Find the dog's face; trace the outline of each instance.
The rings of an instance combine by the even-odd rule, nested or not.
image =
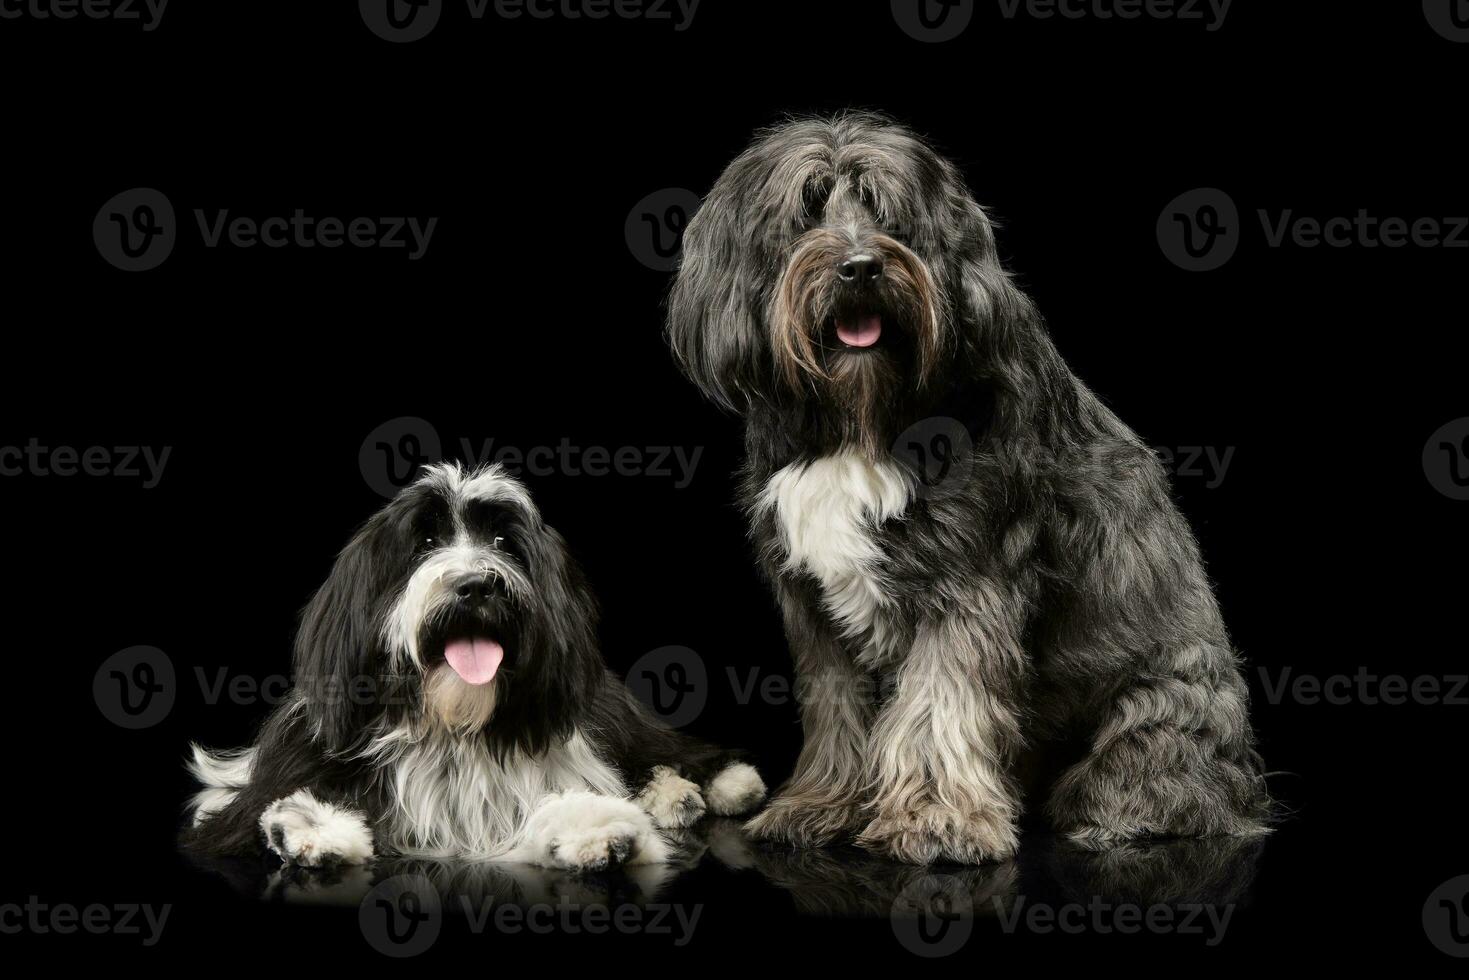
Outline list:
[[[436,730],[457,737],[485,737],[498,746],[535,749],[566,729],[588,695],[600,665],[595,649],[595,605],[559,534],[544,524],[526,489],[496,466],[468,474],[452,463],[428,467],[421,478],[370,519],[339,555],[331,576],[306,610],[297,645],[298,685],[322,737],[338,748],[391,728],[418,737]]]
[[[957,169],[906,129],[877,115],[849,114],[830,119],[800,119],[766,132],[725,170],[685,232],[680,268],[669,302],[668,339],[683,368],[711,398],[739,412],[757,401],[805,401],[841,417],[847,441],[868,446],[881,435],[882,421],[894,406],[918,400],[961,358],[973,359],[979,332],[1000,306],[1017,300],[997,260],[990,222],[968,192]]]

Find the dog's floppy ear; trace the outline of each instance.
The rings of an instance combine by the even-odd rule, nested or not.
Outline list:
[[[580,567],[570,557],[560,533],[537,521],[526,532],[520,543],[533,591],[519,638],[519,648],[505,698],[497,707],[490,731],[500,749],[514,745],[533,755],[571,734],[579,720],[584,717],[606,672],[597,645],[598,608]]]
[[[679,266],[668,301],[666,338],[683,372],[713,401],[731,411],[742,412],[747,406],[750,393],[761,390],[760,373],[767,370],[769,356],[763,323],[762,283],[773,276],[773,271],[750,267],[762,261],[762,248],[742,211],[754,169],[747,157],[740,157],[724,172],[690,221],[684,235]]]
[[[391,584],[391,558],[378,553],[384,546],[375,530],[382,522],[374,517],[339,554],[329,576],[304,610],[294,649],[297,692],[302,696],[312,731],[327,751],[345,750],[364,729],[372,714],[379,712],[393,685],[383,676],[388,660],[380,632],[380,617],[375,602]]]
[[[1000,261],[993,224],[982,207],[973,200],[958,171],[945,161],[946,198],[954,204],[943,213],[943,235],[949,244],[941,260],[947,291],[954,300],[954,315],[962,371],[966,376],[984,381],[993,397],[992,416],[1002,430],[1016,431],[1074,417],[1080,408],[1074,403],[1076,386],[1049,337],[1043,318]]]

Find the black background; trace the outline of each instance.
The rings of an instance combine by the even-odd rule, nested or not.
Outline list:
[[[453,456],[459,444],[696,447],[703,452],[690,487],[653,477],[528,476],[544,513],[569,539],[603,600],[605,656],[619,670],[665,644],[693,648],[711,669],[710,703],[691,730],[751,749],[774,782],[788,772],[800,740],[791,703],[738,702],[725,671],[788,672],[777,614],[753,570],[732,491],[741,431],[676,374],[659,334],[668,276],[639,264],[624,241],[624,222],[640,198],[666,187],[704,192],[753,131],[789,112],[881,108],[926,133],[955,158],[999,222],[1003,255],[1045,313],[1068,363],[1153,446],[1235,449],[1223,482],[1179,474],[1176,494],[1198,533],[1249,677],[1273,788],[1296,814],[1266,848],[1252,896],[1219,950],[1178,936],[1011,936],[989,926],[943,968],[1018,969],[1076,957],[1174,956],[1233,970],[1261,959],[1333,963],[1376,949],[1443,967],[1419,920],[1429,892],[1469,868],[1462,826],[1462,706],[1269,703],[1259,674],[1462,674],[1463,509],[1426,480],[1420,454],[1433,431],[1463,414],[1462,249],[1268,248],[1255,212],[1443,218],[1468,213],[1458,146],[1468,48],[1434,34],[1417,5],[1237,3],[1216,33],[1197,22],[1004,19],[986,2],[959,40],[925,46],[902,33],[885,3],[703,2],[689,30],[641,20],[470,20],[455,2],[427,40],[393,46],[367,32],[353,4],[175,3],[154,32],[120,22],[0,20],[5,109],[5,357],[0,445],[173,447],[162,481],[24,475],[0,479],[10,572],[5,839],[11,847],[0,901],[173,903],[172,919],[150,958],[335,963],[369,956],[351,912],[255,905],[174,853],[185,743],[240,744],[267,708],[202,699],[194,669],[258,678],[287,672],[295,618],[352,529],[382,503],[359,470],[358,449],[375,426],[405,415],[429,420]],[[680,964],[914,964],[884,923],[795,917],[789,896],[751,874],[705,867],[675,884],[675,900],[707,902],[700,933]],[[426,258],[410,263],[402,251],[203,248],[192,209],[265,217],[303,208],[312,215],[439,217]],[[613,969],[659,969],[670,944],[655,937],[471,937],[451,924],[424,966],[530,969],[584,955]],[[127,275],[98,256],[90,226],[104,200],[139,185],[163,190],[180,215],[180,244],[159,269]],[[164,649],[180,674],[178,702],[163,723],[134,733],[108,723],[89,694],[94,671],[113,652],[139,643]],[[1185,273],[1161,254],[1154,223],[1174,196],[1199,186],[1225,189],[1242,211],[1243,242],[1221,271]],[[136,937],[6,935],[43,955],[136,956]]]

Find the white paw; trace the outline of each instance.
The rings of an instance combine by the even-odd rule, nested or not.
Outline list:
[[[373,854],[373,835],[361,813],[317,800],[309,790],[302,789],[271,804],[260,817],[260,825],[268,846],[288,864],[315,867],[343,864],[360,864],[369,861]]]
[[[531,837],[537,862],[549,867],[582,872],[603,870],[615,866],[665,863],[668,859],[668,845],[658,834],[649,815],[631,801],[578,790],[546,798],[529,820],[527,830]]]
[[[713,813],[722,816],[740,815],[753,811],[765,798],[767,789],[757,770],[751,765],[744,763],[735,763],[720,771],[705,789],[704,797]]]
[[[698,785],[680,776],[670,767],[658,766],[653,769],[651,778],[640,794],[636,797],[635,802],[650,815],[657,826],[665,828],[679,828],[688,826],[698,821],[705,813],[705,801],[700,793]]]

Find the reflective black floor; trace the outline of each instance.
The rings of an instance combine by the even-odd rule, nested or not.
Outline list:
[[[669,865],[631,868],[585,876],[521,865],[382,858],[371,866],[329,871],[266,868],[251,862],[213,864],[202,871],[225,876],[240,893],[274,903],[357,905],[386,882],[401,890],[433,893],[446,912],[467,912],[491,906],[638,906],[662,901],[685,885],[699,893],[727,875],[758,876],[765,892],[774,889],[788,894],[798,915],[885,918],[949,913],[956,908],[971,910],[974,917],[1014,915],[1018,902],[1055,908],[1061,905],[1204,906],[1219,908],[1246,905],[1265,841],[1232,839],[1169,841],[1129,845],[1096,853],[1047,834],[1029,834],[1017,859],[983,867],[938,866],[921,868],[879,859],[851,846],[807,851],[773,847],[748,840],[736,820],[709,820],[678,836],[679,860]]]

